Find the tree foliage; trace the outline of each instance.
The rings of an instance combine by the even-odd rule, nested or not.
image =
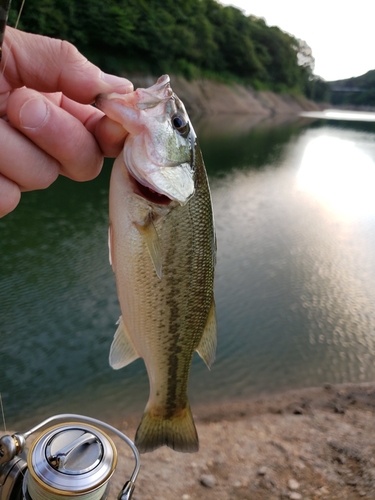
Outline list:
[[[332,103],[338,105],[370,106],[375,107],[375,70],[371,70],[363,75],[342,80],[330,82],[330,86],[332,94]]]
[[[301,51],[306,51],[308,46],[277,27],[268,27],[264,20],[251,16],[246,16],[237,8],[222,5],[214,0],[104,0],[27,0],[21,19],[20,28],[29,31],[69,40],[77,46],[82,53],[107,71],[118,72],[160,74],[164,72],[183,74],[188,77],[213,76],[250,83],[257,88],[269,88],[280,91],[287,90],[305,92],[312,75],[311,67],[301,62]],[[13,0],[10,20],[14,22],[21,0]]]

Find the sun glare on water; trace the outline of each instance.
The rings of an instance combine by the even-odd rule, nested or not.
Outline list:
[[[329,205],[342,216],[349,218],[363,216],[375,216],[375,164],[374,159],[354,142],[326,135],[313,138],[307,143],[303,153],[297,177],[298,187],[303,190],[308,192]]]

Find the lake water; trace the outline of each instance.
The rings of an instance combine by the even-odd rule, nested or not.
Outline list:
[[[218,117],[196,123],[211,183],[218,240],[216,295],[219,335],[217,359],[210,373],[198,357],[194,359],[189,389],[192,406],[205,402],[221,401],[322,384],[375,380],[375,123],[316,121],[307,118],[261,122],[243,117]],[[148,381],[142,359],[117,372],[108,367],[108,353],[119,312],[114,279],[107,255],[107,206],[110,169],[108,164],[98,179],[83,185],[61,178],[48,190],[24,194],[20,207],[0,221],[0,388],[8,427],[27,425],[58,412],[80,412],[113,422],[136,412],[141,414],[148,395]]]

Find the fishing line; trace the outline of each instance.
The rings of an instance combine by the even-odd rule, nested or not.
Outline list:
[[[2,49],[4,34],[5,36],[6,23],[10,6],[11,0],[8,0],[7,5],[6,3],[5,18],[5,23],[3,27],[0,27],[4,31],[0,35],[0,61],[1,63],[2,53]],[[1,74],[2,78],[4,75],[5,69],[7,65],[8,60],[12,45],[12,42],[10,42],[4,63],[4,65]],[[17,29],[24,6],[26,0],[22,0],[22,1],[14,28]]]
[[[18,26],[23,9],[24,5],[26,0],[22,0],[22,1],[19,11],[18,16],[16,21],[15,26],[14,28],[17,29],[18,27]]]
[[[0,61],[1,63],[2,53],[2,47],[4,36],[6,24],[7,22],[10,5],[11,0],[0,0]]]
[[[6,425],[4,409],[2,398],[1,391],[0,393],[0,403],[1,411],[4,427],[4,432],[7,432]]]

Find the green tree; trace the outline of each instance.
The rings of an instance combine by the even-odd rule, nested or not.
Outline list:
[[[29,31],[69,40],[84,54],[107,71],[116,72],[161,74],[167,72],[193,77],[208,75],[243,81],[261,88],[312,92],[311,80],[313,75],[311,67],[312,56],[308,46],[275,26],[269,28],[264,20],[251,16],[246,16],[239,9],[222,5],[215,0],[105,0],[27,0],[21,19],[20,28]],[[13,23],[22,0],[13,0],[9,23]]]

